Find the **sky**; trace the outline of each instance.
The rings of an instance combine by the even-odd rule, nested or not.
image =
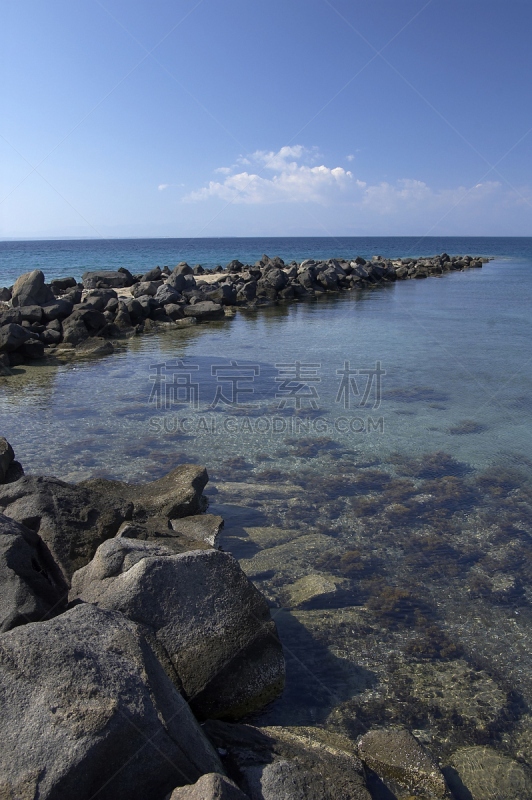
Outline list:
[[[532,236],[532,48],[532,2],[526,0],[195,0],[0,0],[0,238],[126,237],[464,235]]]

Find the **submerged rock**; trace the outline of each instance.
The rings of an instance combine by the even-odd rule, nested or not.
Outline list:
[[[277,695],[284,683],[284,657],[266,600],[246,577],[233,557],[216,549],[164,555],[153,544],[121,538],[106,542],[99,548],[93,561],[73,576],[71,597],[121,612],[131,619],[148,627],[168,654],[179,679],[179,685],[197,716],[236,718],[262,707]]]
[[[448,781],[454,793],[458,800],[518,800],[530,800],[532,796],[532,772],[520,764],[488,747],[476,746],[462,748],[454,753],[450,760],[453,769],[447,770]]]
[[[0,694],[10,700],[0,705],[2,744],[0,751],[0,797],[75,800],[144,800],[148,798],[162,798],[176,786],[194,783],[203,773],[223,773],[223,768],[214,750],[205,737],[185,702],[173,686],[136,625],[119,614],[103,611],[93,606],[82,604],[51,621],[26,625],[0,636]]]
[[[315,728],[286,728],[274,727],[256,728],[249,725],[236,725],[209,720],[204,726],[204,730],[215,746],[227,755],[223,759],[229,773],[252,800],[340,800],[370,800],[370,795],[365,785],[364,770],[351,742],[343,737]]]
[[[398,730],[385,729],[368,731],[358,742],[358,752],[360,757],[368,767],[376,772],[379,777],[390,780],[423,797],[432,798],[444,798],[449,796],[444,777],[435,761],[408,730]]]

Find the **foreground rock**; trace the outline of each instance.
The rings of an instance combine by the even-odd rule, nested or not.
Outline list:
[[[168,800],[249,800],[233,781],[222,775],[212,773],[201,777],[195,785],[175,789]]]
[[[36,622],[56,616],[66,609],[68,590],[68,586],[45,544],[37,534],[0,513],[0,632],[4,632],[23,624]]]
[[[203,774],[224,771],[215,751],[207,741],[185,702],[171,684],[160,664],[135,625],[118,614],[103,611],[89,605],[80,605],[49,622],[25,625],[0,637],[0,692],[8,700],[0,705],[0,723],[3,734],[0,752],[0,797],[48,800],[141,800],[162,798],[176,786],[194,783]]]
[[[87,488],[64,482],[58,479],[39,476],[25,476],[15,482],[0,486],[0,511],[36,532],[47,545],[65,577],[69,579],[74,571],[90,561],[99,545],[105,540],[115,535],[123,521],[130,518],[133,512],[133,503],[106,497]]]
[[[438,766],[434,760],[408,730],[387,730],[371,730],[362,737],[358,744],[358,752],[360,757],[369,768],[376,772],[380,778],[391,781],[411,791],[417,796],[429,798],[444,798],[449,796],[445,780]]]
[[[371,800],[365,785],[363,766],[349,740],[316,728],[285,728],[275,727],[257,728],[247,725],[236,725],[215,721],[207,721],[204,730],[215,746],[224,753],[223,760],[229,774],[252,800]]]
[[[176,684],[187,698],[194,713],[202,718],[212,717],[237,718],[262,707],[279,693],[284,683],[284,657],[266,600],[246,577],[233,557],[220,551],[204,550],[175,555],[158,545],[121,538],[105,542],[99,548],[93,561],[73,575],[71,596],[107,609],[118,610],[130,619],[147,627],[167,653],[177,676]]]

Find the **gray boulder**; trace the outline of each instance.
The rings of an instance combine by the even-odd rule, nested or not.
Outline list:
[[[76,316],[71,316],[65,320],[63,327],[63,340],[65,344],[69,344],[75,346],[86,340],[89,336],[89,331],[83,320]]]
[[[12,305],[16,307],[30,305],[42,305],[55,299],[52,289],[45,284],[45,278],[43,272],[39,270],[35,270],[19,277],[13,286],[12,295]]]
[[[213,547],[217,547],[218,543],[218,537],[224,525],[224,521],[221,516],[207,514],[203,514],[179,519],[172,519],[171,526],[173,530],[190,539],[206,543]]]
[[[122,522],[131,517],[133,506],[131,502],[108,497],[89,488],[67,483],[53,477],[25,476],[14,483],[0,485],[0,511],[36,532],[47,545],[66,578],[69,579],[73,572],[89,562],[101,543],[116,534]]]
[[[45,321],[48,322],[57,319],[63,319],[71,314],[73,309],[73,304],[67,300],[63,299],[56,299],[52,302],[47,303],[42,306],[42,313]]]
[[[1,792],[5,798],[38,798],[46,800],[139,800],[162,798],[176,786],[194,783],[203,774],[224,771],[217,755],[205,737],[185,702],[174,688],[137,626],[120,615],[82,604],[50,621],[25,625],[0,636],[0,695],[7,700],[0,705],[2,744],[0,751]]]
[[[184,291],[190,291],[194,289],[196,285],[195,277],[191,274],[184,274],[180,272],[176,272],[177,268],[175,269],[167,279],[166,285],[173,288],[180,293]]]
[[[104,543],[98,550],[93,561],[73,575],[71,597],[95,604],[101,608],[118,611],[151,630],[168,655],[179,679],[177,683],[195,714],[202,718],[238,718],[263,706],[278,694],[284,683],[284,657],[266,600],[247,578],[232,555],[215,550],[194,551],[178,555],[157,555],[140,558],[140,548],[149,553],[150,543],[121,539],[117,548],[116,541]]]
[[[141,279],[143,282],[158,281],[161,279],[162,274],[162,270],[157,266],[144,274]]]
[[[55,563],[47,547],[36,533],[0,513],[0,585],[2,589],[0,596],[0,632],[4,632],[23,624],[40,621],[55,616],[65,610],[68,596],[68,587],[59,569]]]
[[[363,766],[355,751],[353,743],[343,737],[318,728],[286,728],[274,727],[256,728],[249,725],[237,725],[208,720],[204,726],[204,731],[216,747],[227,754],[223,760],[227,763],[228,772],[234,776],[242,790],[253,800],[344,800],[371,800],[365,782]]]
[[[76,279],[72,277],[66,277],[62,278],[51,279],[50,286],[55,296],[58,296],[69,290],[69,289],[76,288],[77,284]]]
[[[7,306],[1,308],[0,313],[0,327],[5,326],[11,324],[15,324],[20,325],[22,321],[22,317],[20,309]]]
[[[131,291],[133,297],[136,298],[146,295],[152,297],[156,295],[158,289],[163,285],[161,281],[152,281],[148,282],[142,281],[136,284],[135,284]]]
[[[182,299],[180,293],[174,288],[165,283],[165,284],[160,285],[156,292],[155,296],[155,300],[161,305],[174,304],[178,303]]]
[[[129,521],[122,523],[116,536],[118,538],[124,538],[155,543],[168,549],[173,553],[182,553],[192,550],[209,549],[217,544],[217,534],[223,523],[222,517],[214,517],[210,515],[198,515],[169,521],[163,518],[157,517],[148,518],[144,523]],[[209,520],[221,520],[219,524],[209,522]],[[201,521],[205,518],[209,518],[203,523]]]
[[[19,309],[13,309],[13,311],[18,311],[20,314],[21,321],[26,321],[30,323],[39,323],[42,321],[43,313],[43,308],[39,306],[23,306]]]
[[[78,486],[85,487],[106,497],[111,502],[132,505],[132,519],[141,522],[155,516],[171,519],[189,516],[200,512],[203,506],[202,493],[208,481],[207,469],[198,465],[180,465],[166,475],[159,479],[142,485],[130,484],[124,482],[97,478],[81,482]]]
[[[210,773],[201,777],[196,784],[175,789],[168,800],[249,800],[248,796],[243,793],[233,781],[223,775],[215,773]]]
[[[171,274],[174,275],[193,275],[193,269],[185,262],[180,262],[174,269]]]
[[[7,287],[0,287],[0,302],[7,302],[11,300],[12,292],[10,291],[12,290]]]

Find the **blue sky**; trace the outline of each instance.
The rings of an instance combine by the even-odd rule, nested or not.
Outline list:
[[[2,0],[0,114],[0,238],[94,236],[99,237],[357,235],[532,235],[532,106],[530,101],[532,4],[527,0],[150,0]]]

